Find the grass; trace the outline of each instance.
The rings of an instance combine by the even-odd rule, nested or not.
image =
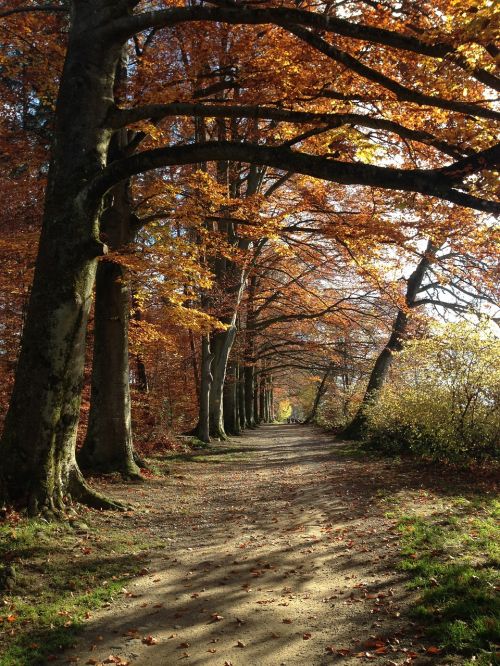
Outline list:
[[[106,526],[106,530],[95,529],[88,531],[85,525],[77,522],[74,528],[65,523],[48,524],[44,521],[20,519],[16,523],[0,525],[0,561],[4,567],[13,566],[16,572],[14,589],[3,591],[3,604],[0,608],[0,666],[40,666],[51,662],[62,649],[71,645],[77,632],[93,610],[113,601],[131,575],[136,575],[144,563],[144,557],[153,547],[161,547],[161,543],[141,542],[138,535]]]
[[[449,653],[457,653],[472,658],[468,663],[476,665],[499,663],[497,654],[500,637],[500,601],[499,597],[500,531],[498,520],[500,516],[500,503],[485,496],[477,496],[471,499],[460,497],[450,498],[447,508],[425,516],[414,514],[399,515],[401,537],[402,567],[410,576],[409,588],[420,590],[420,597],[413,613],[425,630],[429,638]]]
[[[401,536],[401,568],[408,573],[410,589],[418,591],[419,599],[411,612],[431,642],[450,655],[460,655],[462,666],[489,666],[500,664],[500,502],[493,497],[490,484],[477,482],[472,472],[458,474],[450,469],[428,465],[419,470],[424,476],[416,488],[397,491],[386,487],[375,492],[376,500],[388,506],[386,517],[397,520]],[[409,466],[418,461],[391,456],[367,449],[363,443],[349,442],[332,450],[339,455],[356,460],[370,458],[369,453],[392,460],[396,466]]]

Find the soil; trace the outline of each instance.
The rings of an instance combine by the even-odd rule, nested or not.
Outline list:
[[[112,663],[151,666],[176,664],[218,666],[317,666],[334,663],[387,665],[444,663],[439,657],[429,657],[420,629],[410,621],[408,611],[413,599],[398,568],[398,530],[386,500],[393,489],[415,488],[415,474],[406,476],[402,467],[384,459],[360,458],[317,428],[295,425],[260,427],[197,457],[197,463],[174,462],[169,477],[149,481],[140,488],[119,484],[105,488],[114,498],[136,502],[136,510],[125,514],[106,514],[106,521],[128,521],[130,528],[161,539],[165,546],[151,557],[138,577],[131,580],[119,598],[92,616],[66,659],[83,664]]]

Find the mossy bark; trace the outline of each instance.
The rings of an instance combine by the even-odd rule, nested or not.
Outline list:
[[[94,342],[91,393],[91,403],[87,433],[83,446],[78,455],[78,461],[83,469],[96,472],[119,472],[125,479],[141,480],[140,470],[135,461],[131,420],[131,404],[129,382],[130,373],[128,340],[131,301],[129,276],[127,269],[115,261],[101,261],[97,270],[94,321]],[[111,249],[116,250],[132,242],[137,230],[137,219],[132,215],[127,182],[123,182],[114,188],[107,197],[109,206],[102,218],[101,226]]]
[[[66,59],[60,85],[42,231],[14,386],[0,447],[1,460],[8,461],[1,469],[0,499],[25,506],[30,514],[56,514],[63,509],[70,497],[100,506],[114,505],[89,489],[75,462],[75,448],[85,355],[85,335],[98,257],[106,251],[99,238],[100,201],[87,199],[83,194],[87,182],[102,170],[105,164],[110,137],[105,120],[112,106],[115,69],[121,46],[100,34],[105,16],[124,11],[109,0],[90,0],[85,3],[73,3],[71,28]]]
[[[97,272],[91,401],[88,428],[84,444],[77,457],[82,469],[105,472],[118,472],[128,479],[141,479],[140,471],[134,460],[129,382],[128,325],[130,303],[128,279],[124,268],[117,263],[105,261],[99,264]]]

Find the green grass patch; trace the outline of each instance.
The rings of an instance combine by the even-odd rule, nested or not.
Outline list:
[[[136,575],[144,564],[144,557],[149,555],[151,550],[162,545],[151,541],[141,542],[136,533],[105,524],[100,526],[101,516],[95,516],[95,524],[90,530],[80,521],[75,523],[75,528],[65,523],[47,523],[41,520],[21,520],[14,524],[0,525],[0,578],[5,578],[6,572],[14,570],[15,576],[11,587],[0,592],[3,603],[0,607],[0,666],[40,666],[51,662],[50,655],[56,655],[73,643],[76,634],[91,611],[113,601],[131,576]]]
[[[425,629],[430,639],[449,652],[475,657],[474,664],[497,663],[495,655],[500,639],[500,600],[498,595],[500,554],[500,503],[487,497],[475,497],[471,500],[459,497],[451,500],[447,508],[425,516],[413,514],[399,516],[399,527],[401,534],[402,561],[401,566],[410,576],[409,588],[421,590],[419,601],[412,612]]]

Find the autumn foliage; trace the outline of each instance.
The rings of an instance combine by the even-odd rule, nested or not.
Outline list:
[[[80,465],[137,474],[138,453],[176,445],[176,436],[190,434],[208,442],[278,418],[324,419],[339,427],[358,417],[385,381],[393,356],[408,338],[425,336],[432,318],[496,315],[498,240],[493,218],[498,212],[498,77],[495,70],[497,25],[493,3],[449,0],[384,3],[363,2],[148,2],[41,3],[4,2],[0,10],[2,163],[0,330],[1,408],[7,413],[3,450],[16,458],[0,485],[4,499],[25,502],[31,511],[63,509],[67,495],[100,505],[74,461],[75,442],[83,446]],[[35,432],[36,470],[49,455],[65,461],[48,479],[39,477],[26,462]],[[129,462],[120,464],[115,450],[97,456],[100,441],[114,440]],[[102,402],[119,383],[122,396]],[[332,414],[318,408],[327,393]],[[110,422],[120,415],[120,433]],[[91,306],[96,272],[95,309]],[[30,425],[22,418],[30,410]]]

